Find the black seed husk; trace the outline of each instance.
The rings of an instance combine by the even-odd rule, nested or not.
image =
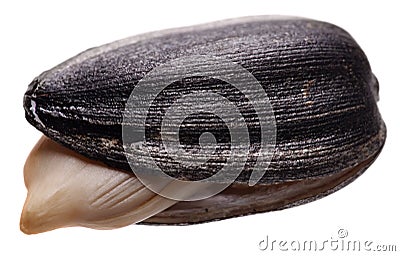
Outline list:
[[[126,39],[88,50],[41,74],[30,84],[24,98],[24,106],[27,120],[39,130],[52,139],[81,154],[93,159],[99,160],[111,166],[130,171],[121,141],[123,114],[126,102],[136,84],[152,69],[175,58],[194,55],[208,55],[226,58],[244,67],[259,81],[268,96],[275,115],[276,125],[276,146],[271,163],[259,183],[273,183],[328,175],[355,166],[371,157],[382,148],[386,135],[386,129],[377,107],[378,82],[372,72],[366,56],[354,39],[343,29],[328,23],[301,18],[273,17],[257,17],[240,19],[166,31],[155,32]],[[196,90],[205,89],[213,90],[240,102],[242,97],[224,82],[196,77],[189,77],[184,81],[179,81],[168,88],[180,95]],[[198,169],[178,168],[173,162],[163,158],[163,165],[171,176],[194,180],[211,176],[224,162],[223,156],[216,155],[213,162]],[[244,106],[243,110],[249,130],[255,129],[251,135],[254,148],[243,171],[236,181],[240,183],[248,181],[257,148],[257,123],[251,108]],[[156,130],[150,131],[152,141],[155,145],[160,142]],[[204,118],[196,122],[214,124],[216,119]],[[230,144],[221,131],[220,142]],[[227,145],[221,145],[221,152],[227,149]],[[156,119],[156,110],[150,118]],[[199,109],[206,114],[208,109]]]

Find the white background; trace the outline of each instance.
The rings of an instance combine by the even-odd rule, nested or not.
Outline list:
[[[0,3],[0,21],[1,30],[0,65],[1,157],[2,167],[0,173],[0,255],[173,255],[271,255],[271,251],[260,251],[257,244],[269,234],[270,239],[285,240],[307,239],[320,241],[337,237],[337,230],[343,228],[349,231],[349,240],[369,240],[384,244],[396,244],[400,252],[399,166],[399,105],[399,27],[399,9],[395,7],[395,1],[254,1],[248,0],[239,2],[227,1],[120,1],[114,0],[107,3],[100,1],[11,1]],[[366,53],[381,86],[379,107],[388,128],[387,142],[380,156],[364,175],[348,186],[330,196],[312,203],[286,210],[198,225],[179,227],[166,227],[135,225],[111,231],[99,231],[82,228],[69,228],[31,236],[23,234],[19,229],[19,219],[26,193],[22,172],[25,158],[41,134],[25,121],[22,105],[23,94],[31,80],[41,72],[88,48],[140,33],[167,28],[183,26],[234,17],[264,14],[278,14],[303,16],[335,23],[350,32]],[[327,250],[314,255],[342,255]],[[361,255],[396,255],[396,253],[370,253]],[[296,253],[286,252],[281,255],[292,255]]]

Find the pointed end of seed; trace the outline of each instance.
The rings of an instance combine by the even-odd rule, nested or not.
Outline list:
[[[74,225],[74,214],[75,216],[74,209],[66,206],[71,206],[65,203],[68,199],[61,191],[58,191],[45,198],[39,193],[28,193],[21,215],[20,222],[20,230],[26,234],[34,234],[41,233],[55,229]]]
[[[37,210],[28,209],[30,208],[30,206],[29,202],[26,202],[21,215],[20,222],[20,230],[24,233],[28,235],[41,233],[49,230],[48,226],[49,226],[46,222],[44,226],[43,224],[43,219],[45,219],[44,215],[43,217]],[[53,229],[54,229],[58,227],[54,227]]]

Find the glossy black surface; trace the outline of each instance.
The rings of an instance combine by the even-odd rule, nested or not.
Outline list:
[[[202,54],[227,58],[244,67],[254,75],[267,93],[275,115],[277,134],[276,149],[271,163],[260,183],[278,182],[327,175],[356,165],[378,152],[383,145],[386,131],[376,104],[379,83],[372,73],[366,56],[352,37],[344,30],[328,23],[298,18],[282,18],[258,17],[253,19],[248,18],[169,31],[152,33],[127,39],[89,50],[38,76],[30,85],[24,97],[24,105],[27,120],[50,138],[90,158],[99,160],[113,167],[130,170],[123,151],[121,139],[122,112],[133,88],[146,73],[161,64],[179,57]],[[183,94],[199,88],[209,88],[228,95],[234,91],[222,81],[206,79],[201,83],[199,78],[189,78],[183,83],[177,83],[175,88]],[[212,167],[195,171],[176,168],[171,168],[171,175],[187,179],[197,179],[206,177],[216,172]],[[248,163],[237,181],[246,183],[251,172],[251,162],[255,161],[254,152],[248,159]],[[251,115],[251,109],[243,109],[244,114]],[[257,143],[257,132],[255,130],[253,143]],[[249,129],[257,125],[249,122]],[[234,99],[241,97],[232,93]],[[221,139],[225,144],[230,141]],[[152,138],[157,142],[157,135]]]

